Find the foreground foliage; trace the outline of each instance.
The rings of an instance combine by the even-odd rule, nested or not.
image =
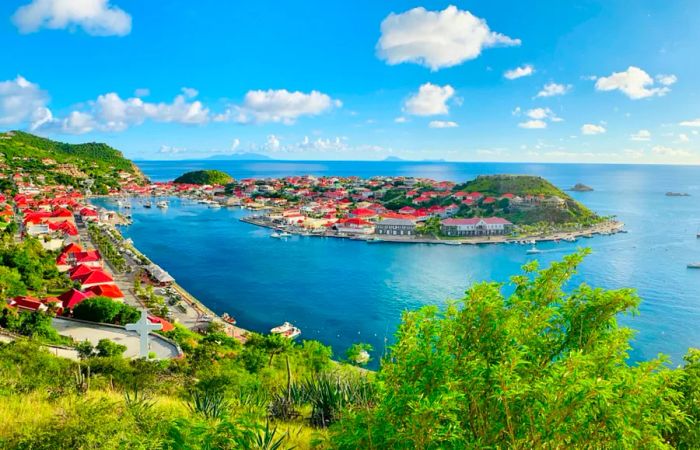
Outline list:
[[[547,448],[575,447],[602,448],[663,448],[672,443],[689,449],[700,445],[698,438],[698,353],[692,352],[685,371],[667,369],[663,358],[632,365],[627,363],[631,330],[618,327],[616,318],[618,314],[634,312],[640,300],[631,289],[604,291],[583,284],[567,294],[562,290],[584,256],[581,252],[538,272],[536,264],[526,266],[524,275],[513,277],[514,292],[506,298],[499,283],[481,283],[468,290],[464,299],[441,312],[433,306],[405,314],[396,342],[379,375],[379,398],[377,408],[357,411],[353,417],[340,423],[335,430],[335,445],[340,448]]]

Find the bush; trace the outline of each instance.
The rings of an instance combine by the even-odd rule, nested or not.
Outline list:
[[[73,316],[78,319],[102,323],[122,324],[132,323],[138,320],[140,316],[139,310],[131,306],[118,302],[106,297],[93,297],[84,300],[73,309]]]

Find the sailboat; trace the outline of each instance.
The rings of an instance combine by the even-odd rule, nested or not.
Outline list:
[[[526,251],[526,254],[537,254],[542,253],[542,250],[539,249],[533,244],[531,248]]]

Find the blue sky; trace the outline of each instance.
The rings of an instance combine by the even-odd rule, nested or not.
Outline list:
[[[237,152],[265,153],[279,159],[382,159],[391,155],[409,159],[444,159],[458,161],[545,161],[568,162],[700,163],[700,72],[696,45],[700,37],[700,2],[688,0],[670,2],[652,1],[524,1],[405,2],[401,1],[241,1],[25,0],[0,3],[0,37],[3,49],[0,71],[0,129],[22,129],[69,142],[105,141],[137,159],[187,159]]]

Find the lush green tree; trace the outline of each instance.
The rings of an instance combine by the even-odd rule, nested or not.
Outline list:
[[[331,363],[332,353],[332,348],[317,341],[304,340],[301,348],[302,358],[305,364],[314,372],[319,372],[329,367]]]
[[[17,269],[3,266],[0,266],[0,296],[3,300],[8,298],[26,294],[26,287],[22,281],[22,278]]]
[[[482,283],[470,287],[462,301],[441,312],[436,306],[405,314],[394,345],[379,374],[380,397],[376,408],[357,411],[353,418],[340,423],[334,439],[339,448],[620,448],[648,448],[665,447],[664,431],[672,429],[683,417],[674,388],[679,381],[679,372],[665,369],[663,358],[630,366],[627,362],[631,330],[618,327],[616,318],[620,313],[634,312],[640,300],[631,289],[601,290],[583,284],[567,292],[562,289],[584,257],[584,252],[572,255],[542,271],[533,262],[524,267],[525,273],[512,279],[514,290],[507,298],[500,283]]]
[[[110,357],[121,356],[127,348],[126,346],[116,343],[109,339],[101,339],[95,347],[98,356],[103,357]]]
[[[113,300],[107,297],[98,296],[90,298],[84,300],[73,309],[73,316],[78,319],[104,323],[114,323],[123,325],[129,323],[133,323],[139,319],[140,313],[136,308]]]
[[[371,361],[370,352],[373,351],[373,347],[367,343],[354,343],[346,352],[346,360],[353,365],[364,366],[368,364]]]
[[[95,347],[87,340],[85,340],[75,345],[76,350],[80,359],[85,359],[89,358],[93,356],[95,352]]]
[[[668,440],[677,448],[700,448],[700,349],[691,349],[685,358],[685,366],[682,371],[682,380],[676,388],[680,395],[679,397],[680,407],[686,416],[686,420],[679,422],[676,428],[669,433]]]

